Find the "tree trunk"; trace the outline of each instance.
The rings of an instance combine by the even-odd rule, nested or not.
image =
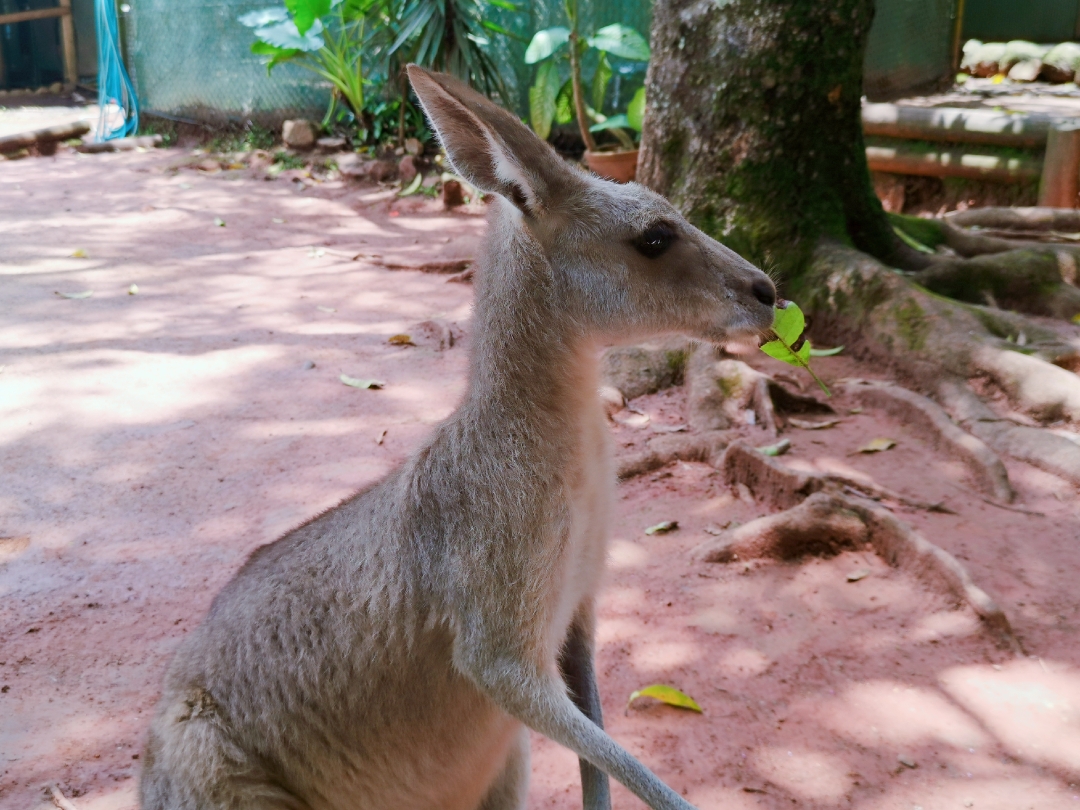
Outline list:
[[[731,0],[657,0],[651,35],[652,55],[647,81],[647,110],[638,180],[670,198],[695,225],[749,259],[795,281],[822,236],[850,244],[892,265],[915,269],[926,265],[925,259],[897,239],[871,186],[861,126],[862,62],[873,13],[873,0]]]

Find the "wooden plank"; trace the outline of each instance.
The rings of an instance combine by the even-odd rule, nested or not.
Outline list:
[[[67,16],[71,14],[70,8],[57,7],[53,8],[39,9],[0,15],[0,25],[12,24],[21,22]]]
[[[1034,158],[1003,158],[998,156],[982,154],[959,147],[946,147],[933,151],[869,146],[865,149],[870,170],[896,174],[943,177],[956,177],[1004,182],[1021,182],[1039,179],[1042,169],[1042,162]]]
[[[1040,113],[1013,114],[991,110],[950,107],[911,107],[885,103],[863,104],[862,113],[863,130],[866,134],[920,140],[983,144],[1032,148],[1044,146],[1052,126],[1064,117]]]
[[[90,131],[90,125],[85,122],[81,121],[37,130],[0,137],[0,153],[17,151],[35,144],[54,142],[78,137]]]
[[[66,83],[74,88],[78,81],[77,58],[73,18],[71,12],[71,0],[59,0],[59,8],[65,12],[60,21],[64,69]]]
[[[1039,192],[1038,205],[1042,207],[1063,208],[1077,208],[1080,189],[1080,122],[1054,127],[1049,134]]]

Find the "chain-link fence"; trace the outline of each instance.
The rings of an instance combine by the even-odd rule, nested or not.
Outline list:
[[[294,115],[319,116],[325,109],[330,91],[315,76],[294,65],[280,65],[269,77],[261,57],[251,54],[252,31],[236,20],[246,12],[274,5],[274,0],[192,0],[179,4],[172,0],[130,0],[120,6],[130,71],[144,111],[215,123],[249,120],[273,123]],[[866,89],[874,97],[936,82],[950,74],[950,48],[956,0],[879,0],[866,63]],[[525,115],[533,69],[523,58],[527,41],[536,30],[565,23],[562,0],[535,0],[520,4],[518,13],[489,5],[491,19],[515,33],[518,38],[493,35],[492,52],[517,101],[519,114]],[[583,34],[615,22],[631,26],[648,38],[652,0],[596,0],[579,4]],[[645,64],[612,59],[615,72],[609,87],[608,108],[622,110],[644,78]]]

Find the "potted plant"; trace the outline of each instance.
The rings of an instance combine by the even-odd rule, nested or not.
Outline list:
[[[644,88],[638,89],[624,113],[607,117],[601,112],[608,84],[613,74],[608,55],[634,61],[648,61],[650,53],[647,41],[634,29],[618,23],[599,28],[595,35],[584,38],[579,34],[577,0],[565,0],[564,6],[570,27],[552,27],[536,33],[527,48],[525,58],[526,64],[539,64],[536,80],[529,91],[530,123],[540,137],[547,139],[553,122],[566,123],[576,117],[586,149],[585,161],[591,170],[602,176],[622,182],[632,180],[636,171],[638,151],[629,129],[640,133],[645,100]],[[583,85],[581,58],[590,48],[598,51],[597,67],[592,78],[588,100]],[[609,130],[619,142],[612,147],[598,147],[593,133]],[[563,83],[559,68],[568,60],[571,77]]]

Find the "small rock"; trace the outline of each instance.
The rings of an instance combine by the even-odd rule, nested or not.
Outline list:
[[[461,183],[455,180],[447,180],[443,183],[442,192],[442,199],[444,207],[449,208],[460,206],[464,204],[464,192]]]
[[[616,413],[625,407],[625,398],[620,390],[612,386],[605,385],[600,387],[598,392],[605,415],[610,418]]]
[[[432,319],[421,322],[410,327],[409,332],[415,344],[432,347],[437,351],[442,351],[453,347],[457,341],[461,339],[463,333],[457,326],[438,319]]]
[[[910,769],[913,769],[917,767],[916,761],[910,756],[906,754],[902,754],[898,756],[898,762],[902,765]]]
[[[414,155],[408,154],[401,158],[397,166],[397,173],[403,185],[407,185],[413,181],[418,172]]]
[[[343,149],[345,145],[345,138],[341,137],[324,137],[316,139],[316,145],[320,151],[327,152],[334,152]]]
[[[970,807],[974,806],[974,801],[970,799],[965,799],[963,803],[965,807]]]
[[[368,163],[366,175],[369,179],[375,182],[386,182],[394,178],[397,173],[397,164],[389,160],[376,160]]]
[[[1014,81],[1029,82],[1035,81],[1038,77],[1042,68],[1042,62],[1038,59],[1017,61],[1010,69],[1008,73],[1008,78]]]
[[[302,368],[304,370],[310,370],[315,369],[316,365],[312,360],[307,360],[303,363]]]
[[[206,172],[215,172],[220,171],[221,167],[219,161],[211,158],[207,158],[198,162],[194,167],[198,170]]]
[[[316,144],[316,132],[315,127],[310,121],[303,119],[294,119],[284,121],[282,132],[283,143],[288,147],[296,149],[310,149]]]
[[[48,86],[40,86],[34,90],[34,94],[39,95],[49,94],[50,90]]]
[[[423,150],[423,146],[417,138],[407,138],[404,143],[404,147],[406,154],[414,156],[419,156]]]
[[[343,176],[353,178],[367,177],[367,165],[358,154],[351,152],[347,152],[334,157],[339,171]]]
[[[63,92],[64,86],[62,82],[57,81],[49,85],[48,92],[55,94],[59,94]]]

